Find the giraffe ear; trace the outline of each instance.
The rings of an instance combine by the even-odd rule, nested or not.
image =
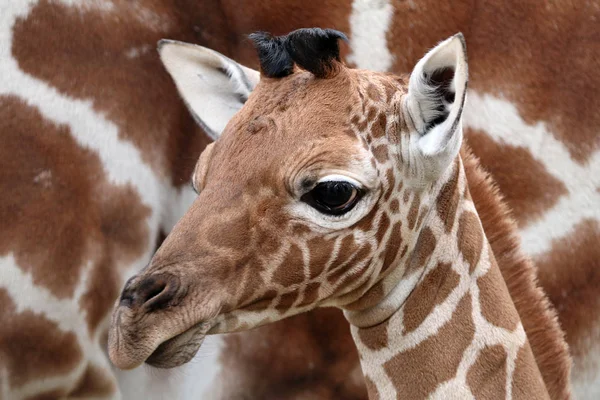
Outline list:
[[[162,62],[174,80],[180,94],[199,125],[214,139],[218,138],[233,115],[241,108],[260,79],[259,72],[243,66],[217,52],[201,46],[177,41],[162,39],[158,44],[158,49]]]
[[[462,140],[462,126],[461,121],[466,92],[468,77],[466,47],[463,35],[459,33],[439,44],[425,55],[416,65],[410,77],[406,108],[416,131],[420,136],[417,143],[418,149],[423,156],[428,174],[439,175],[446,169],[458,154]]]

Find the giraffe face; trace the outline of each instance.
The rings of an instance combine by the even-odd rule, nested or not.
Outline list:
[[[420,150],[419,123],[410,111],[417,93],[410,93],[410,81],[386,74],[349,69],[339,64],[334,75],[323,78],[299,69],[282,78],[263,77],[241,110],[231,118],[220,138],[201,155],[193,176],[194,187],[199,194],[192,206],[171,232],[146,269],[127,283],[113,317],[109,349],[111,358],[120,368],[132,368],[145,361],[155,366],[172,367],[188,361],[197,351],[205,334],[239,331],[275,321],[319,306],[360,307],[370,305],[364,294],[370,293],[380,279],[405,257],[409,246],[418,233],[424,211],[429,207],[427,191],[435,182],[440,160]]]

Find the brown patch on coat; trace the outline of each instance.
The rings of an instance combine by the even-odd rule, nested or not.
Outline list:
[[[373,351],[377,351],[382,349],[388,347],[388,331],[389,319],[386,320],[378,324],[371,327],[365,328],[358,328],[357,333],[360,340],[366,347]]]
[[[201,151],[210,141],[196,124],[178,95],[174,84],[162,65],[155,50],[157,41],[164,37],[194,42],[188,13],[179,13],[172,3],[160,0],[152,0],[139,7],[126,2],[112,3],[115,9],[110,12],[84,7],[75,7],[42,0],[35,5],[25,19],[18,19],[14,27],[12,54],[23,71],[48,83],[62,93],[83,100],[93,99],[93,108],[118,126],[120,138],[131,142],[140,149],[143,160],[154,168],[158,174],[169,176],[174,185],[188,185],[197,159]],[[139,17],[141,11],[161,21],[159,28]],[[128,56],[135,48],[139,53],[135,56]]]
[[[377,102],[381,101],[382,97],[380,92],[376,85],[370,82],[367,86],[367,95],[372,101]]]
[[[370,288],[356,301],[345,305],[343,309],[354,311],[359,310],[363,310],[367,308],[372,307],[376,305],[381,302],[385,295],[384,288],[384,281],[379,281]]]
[[[575,8],[565,3],[555,2],[540,10],[537,1],[527,0],[510,7],[491,1],[444,4],[429,0],[413,6],[411,2],[395,2],[394,13],[387,36],[388,47],[394,56],[393,72],[409,73],[419,59],[438,42],[458,32],[465,32],[469,56],[469,86],[478,92],[490,93],[506,99],[516,106],[528,124],[545,121],[553,135],[565,144],[572,156],[580,162],[585,161],[600,145],[597,128],[600,124],[600,95],[589,88],[600,87],[600,61],[595,55],[600,53],[600,33],[596,27],[600,12],[593,2]]]
[[[275,308],[283,314],[283,313],[287,312],[298,299],[300,295],[300,291],[295,290],[294,291],[283,294],[280,298]],[[257,310],[264,309],[264,305],[263,307],[257,308]]]
[[[29,310],[18,312],[16,306],[5,289],[0,287],[0,324],[2,328],[0,332],[0,366],[7,374],[10,387],[17,388],[33,380],[49,378],[68,373],[79,364],[82,358],[82,350],[74,333],[61,330],[57,323]]]
[[[514,308],[513,302],[507,290],[502,276],[493,255],[490,255],[490,267],[486,274],[477,279],[477,285],[480,291],[480,302],[481,312],[484,318],[493,325],[504,328],[510,331],[514,331],[519,322],[519,317]]]
[[[71,135],[67,126],[54,124],[44,119],[37,110],[12,97],[0,97],[0,131],[4,132],[3,145],[0,149],[0,168],[6,176],[0,183],[0,191],[11,194],[0,199],[0,254],[12,253],[21,268],[32,275],[33,283],[46,287],[55,297],[64,298],[71,296],[81,276],[81,268],[90,262],[92,269],[89,284],[82,298],[82,306],[86,309],[91,331],[110,312],[121,284],[119,267],[141,256],[146,249],[148,237],[146,220],[151,211],[141,202],[138,192],[128,186],[116,186],[108,182],[97,154],[78,145]],[[44,176],[44,182],[40,182],[39,176]],[[43,135],[37,134],[42,129]]]
[[[370,107],[369,107],[366,118],[367,122],[371,123],[372,122],[373,122],[378,114],[378,110],[377,107],[373,106],[372,106]],[[373,126],[372,129],[376,127],[374,126]],[[372,130],[370,133],[373,134]]]
[[[419,229],[421,226],[423,222],[425,217],[428,215],[429,211],[429,210],[428,206],[424,205],[425,206],[421,207],[419,216],[417,220],[416,227],[416,229]]]
[[[498,143],[483,132],[469,129],[466,133],[469,145],[474,153],[480,158],[482,167],[492,175],[511,211],[518,223],[522,227],[535,220],[556,204],[562,196],[568,194],[568,191],[562,182],[550,174],[542,164],[534,158],[530,151],[520,147]]]
[[[290,248],[283,262],[278,266],[273,275],[273,282],[286,287],[303,282],[305,278],[304,275],[304,260],[302,252],[296,244],[293,244]]]
[[[570,399],[570,381],[571,359],[559,325],[555,310],[536,281],[536,270],[532,262],[526,257],[521,249],[517,226],[492,179],[479,164],[478,160],[470,151],[467,145],[463,144],[461,152],[469,189],[486,235],[512,299],[519,314],[538,366],[552,399]]]
[[[136,191],[129,186],[122,190],[114,192],[109,201],[104,204],[100,211],[101,230],[103,237],[111,238],[105,245],[105,252],[99,261],[97,266],[91,272],[87,289],[80,301],[80,306],[87,311],[86,318],[91,333],[95,330],[104,318],[107,318],[119,293],[122,278],[117,268],[120,263],[124,263],[128,260],[133,260],[136,255],[143,252],[145,245],[144,237],[147,229],[144,223],[150,213],[146,207],[140,207],[140,198]],[[113,255],[120,255],[116,260]]]
[[[327,281],[333,285],[339,282],[343,278],[349,278],[343,281],[346,282],[360,278],[360,276],[368,269],[363,268],[360,275],[347,276],[347,271],[351,268],[362,262],[371,254],[372,246],[367,243],[358,248],[357,250],[348,261],[348,264],[332,269],[331,271],[327,276]]]
[[[397,192],[400,193],[401,193],[403,186],[403,181],[401,181],[398,183]],[[406,200],[405,201],[406,203]]]
[[[106,374],[105,370],[99,367],[89,364],[85,370],[84,374],[74,390],[69,396],[74,397],[79,397],[83,398],[88,397],[108,397],[115,392],[117,388],[113,379]]]
[[[373,124],[371,128],[371,134],[372,134],[374,138],[379,138],[385,136],[387,131],[387,117],[385,113],[381,111],[376,121]],[[386,159],[387,161],[387,156]],[[379,161],[382,162],[384,161]]]
[[[469,211],[464,211],[459,218],[459,224],[457,234],[458,247],[464,258],[469,264],[469,273],[472,274],[477,266],[480,258],[483,247],[483,234],[478,216],[474,213]]]
[[[467,37],[471,59],[475,62],[470,65],[470,82],[476,90],[492,93],[507,99],[517,106],[519,112],[530,125],[543,120],[553,135],[565,145],[573,158],[583,163],[600,145],[597,129],[600,124],[600,95],[589,91],[591,87],[600,87],[600,76],[596,72],[600,66],[600,62],[595,55],[600,53],[600,33],[597,28],[597,21],[600,17],[600,10],[594,3],[587,3],[575,8],[563,3],[552,3],[540,10],[536,1],[528,0],[508,9],[492,1],[487,2],[485,7],[478,6],[470,22],[471,30]]]
[[[573,233],[563,238],[554,240],[550,251],[535,259],[539,269],[540,283],[547,293],[550,300],[557,309],[561,325],[564,330],[573,356],[577,359],[585,359],[590,351],[590,345],[600,341],[600,334],[595,329],[600,320],[596,311],[600,308],[600,300],[598,296],[598,290],[600,284],[600,224],[597,220],[588,219],[582,221],[574,227]],[[576,371],[579,366],[575,365]]]
[[[387,145],[381,145],[377,146],[372,149],[372,153],[378,162],[381,164],[385,163],[388,159],[388,152]]]
[[[299,304],[299,306],[304,306],[312,304],[317,300],[321,283],[317,282],[312,282],[307,285],[304,291],[304,294],[302,300]]]
[[[265,283],[260,273],[261,267],[257,265],[260,263],[254,258],[249,261],[249,265],[244,270],[237,286],[233,286],[228,290],[233,297],[239,294],[238,303],[245,306],[253,301],[257,291],[261,291],[265,288]],[[268,290],[263,297],[268,298],[275,298],[277,293],[273,290]]]
[[[307,246],[310,254],[309,263],[310,279],[315,279],[322,273],[333,252],[335,244],[335,238],[325,239],[317,237],[307,241]]]
[[[506,390],[507,354],[503,346],[499,345],[485,347],[481,350],[477,359],[467,373],[467,384],[475,398],[480,399],[506,398]]]
[[[420,269],[425,267],[435,249],[437,241],[431,229],[426,226],[421,231],[410,256],[411,257],[405,274],[409,274]]]
[[[332,270],[347,262],[354,252],[358,251],[359,247],[355,240],[353,235],[347,235],[341,240],[338,252],[335,259],[331,264],[331,268]]]
[[[398,213],[399,209],[399,202],[397,199],[393,199],[391,203],[390,204],[390,211],[393,213]]]
[[[385,202],[389,201],[390,197],[396,192],[394,191],[395,185],[395,178],[393,168],[388,168],[386,172],[387,185],[386,192],[384,196],[384,200]],[[401,181],[400,185],[401,187],[402,183]]]
[[[437,334],[431,336],[412,349],[399,353],[384,365],[385,370],[399,394],[408,399],[424,399],[441,383],[455,376],[456,371],[466,349],[472,341],[475,331],[475,327],[471,317],[471,296],[467,294],[459,301],[450,321],[440,328]]]
[[[420,204],[420,196],[419,194],[415,192],[414,196],[413,196],[407,218],[408,224],[408,228],[412,230],[415,226],[417,220]]]
[[[427,274],[409,296],[403,306],[404,314],[404,318],[403,322],[405,334],[412,332],[419,327],[436,306],[444,302],[449,294],[456,288],[460,280],[460,276],[453,270],[450,263],[439,263],[436,267]]]
[[[302,237],[303,236],[311,233],[313,231],[307,225],[300,223],[296,223],[292,225],[292,232],[294,236],[298,236]]]
[[[376,233],[376,239],[378,243],[381,243],[385,234],[386,234],[390,225],[390,220],[386,213],[383,213],[380,219]]]
[[[381,273],[385,272],[392,264],[394,260],[396,260],[398,253],[399,252],[403,242],[402,235],[402,225],[401,221],[397,221],[393,226],[388,240],[385,246],[385,255],[382,268]]]
[[[373,207],[369,213],[358,221],[354,226],[353,224],[353,229],[360,231],[372,234],[376,224],[376,220],[378,215],[385,214],[378,211],[378,207]]]
[[[520,399],[543,399],[554,398],[547,388],[543,380],[533,355],[530,345],[527,341],[519,351],[515,363],[515,368],[513,373],[512,388],[513,398]]]
[[[221,354],[221,362],[226,373],[220,378],[227,382],[235,381],[236,385],[223,385],[225,399],[242,400],[248,397],[273,400],[284,399],[303,399],[307,398],[363,400],[368,398],[359,365],[358,356],[348,325],[340,310],[328,308],[320,309],[239,334],[226,335],[224,348]]]
[[[455,164],[453,167],[454,169],[452,176],[443,186],[438,197],[436,206],[438,214],[444,223],[446,233],[450,233],[454,224],[456,217],[458,204],[460,196],[458,186],[459,166]]]

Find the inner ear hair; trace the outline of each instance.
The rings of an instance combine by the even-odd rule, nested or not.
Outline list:
[[[454,82],[455,71],[453,67],[445,67],[424,73],[423,84],[427,87],[426,91],[429,95],[429,101],[427,113],[423,116],[426,123],[425,128],[425,132],[433,127],[442,123],[448,118],[450,111],[450,106],[454,103],[456,90]]]

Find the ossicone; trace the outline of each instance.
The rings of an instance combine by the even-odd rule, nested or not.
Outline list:
[[[339,38],[347,42],[347,36],[343,33],[333,29],[305,28],[293,31],[287,35],[279,36],[274,36],[266,32],[260,32],[254,33],[249,36],[257,48],[262,74],[268,77],[279,78],[292,74],[295,65],[310,72],[319,78],[329,78],[335,76],[342,66],[339,53]]]

